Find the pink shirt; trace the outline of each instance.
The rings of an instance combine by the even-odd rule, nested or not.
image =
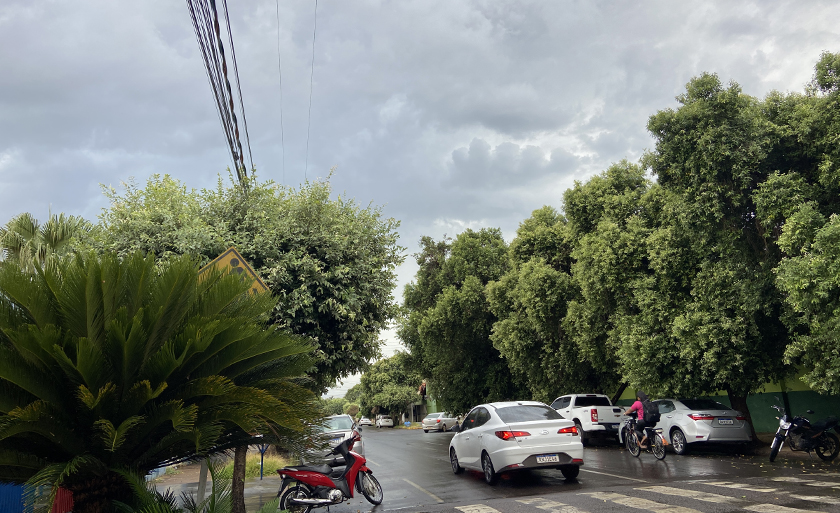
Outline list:
[[[629,410],[629,412],[639,411],[636,418],[640,420],[644,419],[643,405],[642,402],[637,400],[633,404]]]

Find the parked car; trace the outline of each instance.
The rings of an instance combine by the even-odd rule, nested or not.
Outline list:
[[[449,446],[450,463],[454,474],[460,474],[465,467],[482,471],[486,482],[491,485],[495,483],[500,473],[533,468],[558,468],[567,480],[576,478],[583,463],[583,447],[577,428],[571,420],[564,419],[553,409],[543,403],[532,401],[485,403],[473,408],[465,418],[459,430],[452,439]]]
[[[361,418],[358,423],[359,426],[372,426],[374,425],[372,421],[369,418],[365,417],[361,417]]]
[[[552,402],[551,407],[565,418],[573,421],[577,427],[583,444],[587,445],[589,438],[598,437],[615,440],[621,423],[622,408],[612,405],[608,396],[601,394],[571,394],[559,397]]]
[[[692,446],[700,444],[711,443],[745,444],[752,440],[750,425],[743,414],[711,399],[673,399],[667,398],[652,401],[658,405],[662,420],[656,426],[663,429],[663,435],[677,454],[687,454]],[[623,444],[625,434],[623,430],[619,437]]]
[[[350,415],[343,414],[327,417],[319,428],[319,438],[305,454],[301,455],[301,462],[308,464],[320,464],[325,463],[333,467],[344,465],[344,460],[342,456],[324,458],[324,452],[334,448],[340,443],[354,435],[358,435],[359,439],[355,442],[353,451],[363,456],[365,452],[364,439],[361,435],[361,429]]]
[[[452,414],[445,412],[429,413],[421,422],[423,430],[427,433],[431,430],[440,431],[446,431],[451,427],[457,424],[457,418],[453,417]]]
[[[376,428],[389,427],[394,427],[394,422],[390,415],[386,415],[377,415],[376,420]]]

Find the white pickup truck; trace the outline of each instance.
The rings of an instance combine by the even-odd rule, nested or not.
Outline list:
[[[567,419],[573,420],[580,434],[582,443],[586,445],[588,439],[594,437],[617,438],[623,409],[617,406],[613,406],[610,400],[606,395],[596,394],[570,394],[558,398],[552,402],[551,407]]]

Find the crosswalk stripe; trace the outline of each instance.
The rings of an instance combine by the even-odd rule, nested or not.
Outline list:
[[[715,503],[730,504],[744,502],[739,498],[704,492],[700,491],[663,486],[651,486],[649,487],[642,487],[638,490],[648,491],[668,495],[691,498],[702,501]]]
[[[696,482],[707,485],[750,491],[766,493],[773,492],[778,492],[778,489],[774,488],[756,487],[742,483],[734,483],[726,481],[696,481]]]
[[[831,504],[840,505],[840,498],[833,497],[829,496],[815,496],[797,495],[791,494],[790,497],[795,499],[808,501],[815,502],[819,502],[827,504]]]
[[[473,505],[463,506],[453,508],[463,512],[464,513],[500,513],[499,511],[489,506],[481,504],[475,504]]]
[[[810,479],[805,479],[794,477],[775,477],[770,479],[773,481],[780,482],[800,483],[807,486],[820,487],[827,487],[840,488],[840,484],[835,482],[827,481],[818,481]]]
[[[582,495],[588,495],[596,499],[607,501],[611,501],[628,507],[650,511],[658,513],[701,513],[697,510],[680,506],[674,506],[636,497],[632,497],[616,493],[602,492],[583,493]]]
[[[588,513],[584,511],[572,506],[557,502],[537,497],[538,498],[524,499],[516,500],[520,503],[534,506],[539,509],[543,509],[552,513]]]
[[[814,513],[813,510],[807,510],[792,508],[774,504],[757,504],[752,506],[748,506],[743,509],[759,513]]]

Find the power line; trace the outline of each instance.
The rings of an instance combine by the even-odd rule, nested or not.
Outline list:
[[[233,64],[234,74],[236,81],[239,98],[240,108],[242,116],[243,125],[245,132],[246,144],[248,149],[250,168],[253,169],[253,159],[251,151],[247,122],[245,115],[244,104],[242,95],[239,75],[231,29],[227,5],[227,0],[223,0],[224,12],[229,40],[231,49],[231,57]]]
[[[283,177],[283,183],[285,186],[285,154],[284,139],[282,97],[282,72],[280,46],[280,28],[279,5],[279,0],[276,0],[277,31],[278,68],[280,89],[280,117],[281,139],[281,149]]]
[[[317,29],[317,12],[318,0],[315,0],[315,10],[313,34],[312,53],[312,63],[310,81],[310,89],[309,108],[307,134],[306,155],[305,178],[307,178],[308,168],[308,154],[310,135],[311,119],[312,96],[314,73],[315,51],[315,45]]]

